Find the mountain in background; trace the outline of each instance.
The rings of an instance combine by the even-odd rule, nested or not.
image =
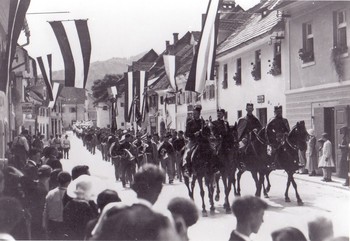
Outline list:
[[[98,79],[102,79],[106,74],[122,74],[127,71],[128,67],[128,65],[131,65],[133,61],[135,61],[139,59],[143,56],[144,56],[146,52],[145,52],[129,58],[117,58],[119,57],[112,58],[108,60],[102,61],[97,61],[90,64],[89,72],[86,87],[87,90],[91,90],[91,86],[92,86],[94,81]],[[58,71],[53,71],[52,76],[53,80],[60,80],[64,79],[64,70],[60,70]]]

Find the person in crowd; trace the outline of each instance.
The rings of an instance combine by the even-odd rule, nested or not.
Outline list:
[[[24,217],[24,213],[23,208],[20,202],[16,198],[3,196],[4,197],[0,197],[0,239],[3,240],[14,240],[18,238],[25,238],[22,236],[18,236],[18,232],[23,230],[26,231],[26,226],[21,226],[22,230],[18,230],[17,228],[20,228],[19,224],[23,223]],[[26,237],[28,238],[28,233]]]
[[[111,145],[109,151],[113,166],[114,166],[115,172],[115,176],[117,182],[120,178],[120,174],[121,156],[119,155],[120,149],[119,150],[120,146],[119,140],[117,137],[116,139]]]
[[[63,197],[66,192],[68,186],[71,181],[71,176],[68,172],[62,171],[58,174],[57,179],[58,183],[58,187],[55,188],[49,191],[46,197],[45,205],[43,213],[43,226],[47,233],[48,239],[53,240],[61,240],[65,239],[65,233],[63,219]]]
[[[347,126],[343,126],[340,130],[340,134],[344,135],[343,136],[341,143],[338,147],[341,151],[340,168],[340,175],[338,175],[342,178],[345,178],[344,186],[349,186],[349,145],[350,139],[349,134],[349,130]]]
[[[178,198],[174,198],[169,202],[168,207],[168,209],[171,213],[174,219],[175,225],[176,230],[178,234],[182,241],[187,241],[189,240],[187,231],[189,227],[193,225],[197,222],[199,217],[197,208],[193,200],[186,198],[176,197]]]
[[[50,177],[52,172],[52,168],[48,165],[42,165],[42,166],[38,168],[38,187],[40,188],[47,193],[50,189],[49,187]]]
[[[91,152],[94,156],[96,152],[96,146],[98,142],[97,136],[95,132],[92,136],[91,145]]]
[[[266,202],[257,197],[251,196],[246,196],[244,197],[238,198],[233,202],[232,209],[234,215],[235,215],[237,222],[236,229],[232,231],[230,236],[229,241],[242,241],[249,240],[249,236],[253,233],[258,233],[260,227],[263,222],[264,213],[268,206]]]
[[[99,211],[99,215],[102,213],[103,210],[106,205],[110,203],[114,203],[121,202],[121,200],[117,192],[113,190],[107,189],[106,189],[98,195],[97,200],[97,206]],[[98,221],[99,216],[98,215],[98,217],[89,221],[86,227],[85,232],[85,240],[87,240],[92,237],[91,236],[92,231]]]
[[[49,147],[45,147],[43,151],[42,164],[46,164],[50,166],[51,166],[52,169],[54,169],[58,168],[62,169],[62,165],[59,159],[59,153],[56,147],[50,146]]]
[[[126,184],[129,178],[131,181],[130,172],[134,172],[135,168],[135,162],[134,158],[136,158],[137,154],[137,148],[133,145],[132,141],[132,137],[133,138],[131,134],[128,133],[124,135],[124,141],[122,137],[121,142],[122,142],[120,146],[119,150],[123,150],[127,151],[129,156],[122,154],[124,155],[121,159],[121,167],[120,172],[121,176],[120,178],[122,182],[123,187],[126,187]]]
[[[71,176],[72,180],[76,180],[79,176],[86,175],[90,175],[89,166],[83,165],[78,165],[74,167],[73,167],[71,171]],[[66,192],[65,191],[63,198],[63,206],[66,206],[67,203],[72,200],[72,198],[68,196]]]
[[[109,217],[105,220],[101,230],[92,240],[167,240],[178,241],[180,240],[174,229],[167,218],[161,214],[154,211],[150,209],[143,205],[133,205],[133,206],[125,208],[113,215]]]
[[[160,156],[161,160],[161,165],[163,169],[167,172],[169,180],[169,184],[173,184],[174,178],[174,170],[175,166],[174,161],[175,153],[174,149],[172,145],[169,141],[169,139],[171,136],[171,134],[170,133],[166,133],[164,137],[164,139],[163,143],[160,144],[158,151],[158,155]]]
[[[50,175],[49,182],[49,190],[51,190],[59,186],[58,179],[57,180],[58,176],[58,175],[62,170],[63,169],[55,168],[57,169],[53,169]]]
[[[54,136],[52,135],[50,135],[50,139],[49,139],[48,143],[50,147],[55,147]]]
[[[332,170],[335,166],[334,161],[332,155],[332,144],[329,140],[329,136],[327,133],[323,133],[321,138],[324,142],[322,150],[322,154],[319,161],[318,167],[322,168],[323,172],[323,177],[322,181],[329,182],[333,181],[332,180],[331,176],[332,174]]]
[[[161,191],[163,186],[163,182],[165,181],[165,174],[163,170],[156,166],[152,164],[146,164],[139,169],[139,170],[135,175],[134,182],[132,185],[132,189],[137,193],[137,197],[140,201],[150,207],[156,202]]]
[[[68,239],[73,240],[83,240],[85,235],[85,228],[88,222],[92,219],[96,218],[98,214],[97,207],[93,200],[95,194],[96,186],[98,185],[92,177],[87,175],[82,175],[70,183],[67,189],[67,193],[72,199],[64,206],[63,213],[63,220],[67,234]]]
[[[333,228],[333,224],[331,220],[325,217],[317,217],[317,218],[309,222],[308,223],[308,232],[309,240],[312,241],[324,241],[329,239],[333,237],[334,235]]]
[[[142,138],[141,138],[142,136],[140,132],[139,131],[136,135],[136,140],[131,143],[136,147],[137,153],[136,157],[137,161],[137,164],[139,168],[143,163],[143,151],[144,151]]]
[[[59,152],[61,149],[61,139],[58,134],[56,134],[54,140],[53,141],[54,145]]]
[[[182,167],[183,165],[185,175],[190,175],[192,172],[191,156],[193,152],[194,149],[198,143],[198,136],[200,135],[202,127],[205,125],[204,119],[200,118],[202,107],[201,105],[195,105],[193,111],[193,118],[189,119],[187,122],[186,126],[185,135],[189,140],[187,144],[186,149],[184,155],[183,162]]]
[[[307,241],[307,240],[304,234],[298,229],[294,227],[286,227],[284,228],[283,228],[276,230],[271,234],[272,238],[273,241]]]
[[[13,141],[12,146],[14,156],[13,163],[10,164],[20,170],[22,170],[26,163],[28,157],[28,153],[30,148],[29,143],[27,139],[27,137],[29,134],[28,130],[24,129],[19,136],[15,137]]]
[[[152,141],[152,135],[147,135],[146,137],[146,141],[144,143],[144,151],[147,158],[147,163],[149,163],[157,165],[157,158],[158,156],[156,144]]]
[[[184,137],[184,133],[181,129],[179,132],[178,130],[178,137],[177,139],[173,141],[173,145],[175,152],[175,168],[177,176],[180,182],[182,182],[182,169],[181,165],[182,161],[182,157],[184,152],[184,148],[186,144]]]
[[[44,136],[40,134],[42,133],[39,133],[32,139],[34,139],[32,143],[32,148],[38,149],[38,150],[42,152],[44,147],[44,146],[43,140]]]
[[[306,167],[309,173],[309,176],[316,176],[316,171],[318,167],[318,164],[317,143],[314,129],[309,129],[308,131],[309,137],[307,149],[307,162]]]
[[[299,167],[300,167],[298,171],[299,174],[308,174],[308,169],[305,168],[307,160],[306,157],[306,150],[303,151],[299,150],[298,151],[299,163]]]
[[[31,149],[29,152],[27,162],[23,169],[23,173],[27,176],[29,176],[32,178],[30,179],[37,180],[38,178],[38,170],[41,165],[41,155],[39,150],[37,149]]]
[[[64,139],[62,141],[63,157],[65,159],[69,159],[69,153],[71,146],[69,138],[68,140],[68,135],[65,135]]]
[[[177,138],[178,134],[179,133],[175,130],[172,130],[171,133],[171,139],[170,137],[169,141],[172,145]]]
[[[254,109],[254,105],[251,103],[247,103],[246,105],[246,109],[247,113],[246,116],[240,118],[237,123],[238,140],[239,140],[240,149],[244,149],[244,148],[247,144],[248,140],[248,136],[250,132],[254,130],[254,129],[258,131],[262,128],[262,126],[259,120],[253,114]]]

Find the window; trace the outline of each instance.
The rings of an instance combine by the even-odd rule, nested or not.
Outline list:
[[[236,72],[233,78],[235,81],[236,85],[241,85],[242,81],[242,67],[241,58],[238,58],[236,61]]]
[[[334,46],[338,48],[342,53],[347,52],[347,33],[346,28],[347,30],[346,16],[346,12],[343,10],[332,13],[334,14],[333,15],[333,17],[334,31],[333,29]]]
[[[76,112],[76,108],[74,107],[70,107],[70,113],[75,113]]]
[[[314,61],[314,42],[313,35],[312,24],[310,23],[304,23],[302,26],[302,32],[303,48],[299,50],[299,56],[301,60],[305,63],[309,62]]]
[[[222,83],[223,85],[223,89],[226,89],[228,86],[228,68],[227,64],[225,64],[223,70],[223,78],[224,78]]]
[[[272,74],[273,76],[280,75],[281,73],[281,44],[280,42],[276,42],[274,45],[274,57],[272,63],[269,65],[270,69],[268,72],[268,74]],[[270,63],[270,60],[269,61]]]
[[[267,122],[267,108],[257,108],[257,117],[262,125],[262,126],[266,126]]]
[[[209,91],[209,99],[214,99],[215,97],[215,85],[211,84],[213,85],[209,85],[208,87]]]
[[[254,78],[254,80],[260,80],[261,78],[261,50],[257,50],[256,52],[255,50],[255,63],[250,63],[253,65],[253,69],[252,69],[251,73]]]

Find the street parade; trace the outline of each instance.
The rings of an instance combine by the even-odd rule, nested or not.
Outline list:
[[[162,240],[181,241],[218,240],[241,241],[349,241],[350,223],[349,167],[350,155],[350,89],[349,28],[350,1],[228,0],[137,0],[133,1],[61,0],[0,0],[0,240]]]

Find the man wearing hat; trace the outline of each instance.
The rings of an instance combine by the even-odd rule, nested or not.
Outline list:
[[[174,160],[175,156],[175,152],[173,147],[169,140],[172,136],[169,132],[165,134],[163,143],[161,143],[159,148],[158,150],[158,154],[161,159],[161,165],[163,169],[167,172],[169,179],[169,184],[173,184],[174,177],[175,173],[175,164]]]
[[[349,144],[350,140],[349,133],[349,128],[346,126],[342,126],[344,127],[340,128],[340,134],[342,134],[343,135],[341,143],[338,147],[341,151],[340,166],[340,175],[338,175],[342,178],[345,178],[345,183],[342,185],[346,186],[349,186],[349,174],[348,176],[349,168],[349,150],[350,152]]]
[[[228,121],[225,121],[224,119],[226,111],[223,109],[218,109],[217,112],[217,120],[213,121],[212,123],[214,126],[214,131],[217,138],[221,138],[227,135],[229,131],[229,125]]]
[[[271,145],[272,149],[272,154],[276,150],[285,139],[286,135],[289,133],[290,129],[289,124],[287,119],[283,118],[282,113],[282,106],[275,106],[274,109],[275,116],[270,120],[266,127],[266,136],[269,144]]]
[[[201,105],[195,105],[193,111],[193,118],[189,119],[186,125],[185,135],[189,140],[188,144],[187,144],[185,153],[184,154],[184,159],[185,163],[183,163],[183,166],[185,170],[185,173],[191,172],[191,162],[190,158],[194,148],[198,142],[197,138],[199,135],[202,128],[205,124],[204,119],[200,118],[201,110],[202,109]]]
[[[238,139],[240,142],[240,148],[244,148],[247,144],[248,138],[249,133],[255,129],[258,131],[262,128],[262,126],[259,120],[253,115],[254,107],[252,103],[247,103],[246,106],[247,115],[243,117],[238,120],[237,127],[238,135]]]

